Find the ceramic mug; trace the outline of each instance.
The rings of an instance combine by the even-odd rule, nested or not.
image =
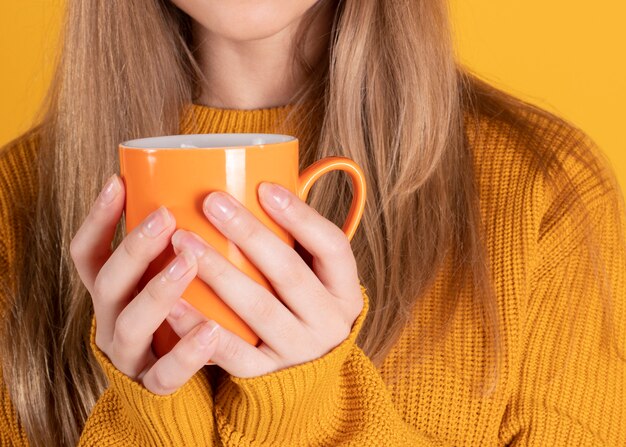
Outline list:
[[[289,233],[273,221],[260,205],[257,190],[260,183],[266,181],[280,184],[305,201],[312,184],[325,173],[336,170],[343,170],[351,177],[353,188],[353,201],[342,229],[350,240],[354,234],[364,211],[366,195],[366,185],[362,169],[349,158],[330,156],[317,161],[299,173],[299,139],[288,135],[234,133],[229,134],[199,134],[173,135],[136,139],[122,142],[119,146],[120,173],[126,189],[125,218],[126,234],[132,230],[153,211],[163,204],[176,218],[176,227],[195,232],[243,272],[274,294],[274,290],[269,282],[235,245],[218,231],[203,213],[202,206],[205,197],[212,191],[220,190],[229,193],[286,243],[294,248],[294,239]],[[259,338],[241,318],[221,300],[206,283],[196,276],[181,296],[201,313],[257,347],[260,342]],[[152,346],[158,358],[170,351],[180,339],[165,319],[154,335]],[[171,243],[150,265],[138,284],[140,290],[176,256]]]

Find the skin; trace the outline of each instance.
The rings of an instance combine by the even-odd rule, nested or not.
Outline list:
[[[251,109],[286,105],[306,76],[299,67],[291,65],[291,45],[303,14],[315,4],[318,0],[171,0],[174,4],[191,17],[194,42],[198,49],[197,60],[206,79],[198,103],[224,108],[241,109]],[[335,5],[331,0],[313,22],[304,47],[304,56],[308,64],[315,65],[326,51]]]
[[[71,242],[70,253],[81,279],[92,297],[97,324],[96,344],[120,371],[143,384],[151,392],[162,395],[170,394],[182,386],[210,359],[234,377],[254,377],[319,358],[344,341],[363,306],[357,267],[348,238],[339,228],[286,189],[270,183],[261,183],[258,193],[261,205],[274,221],[290,233],[311,256],[310,265],[229,194],[214,191],[204,200],[204,212],[207,218],[224,236],[233,241],[270,282],[278,296],[272,294],[239,270],[196,234],[177,228],[174,216],[164,207],[157,209],[140,225],[127,235],[115,250],[111,252],[111,242],[124,208],[125,194],[123,182],[114,174],[106,184]],[[289,96],[290,83],[282,83],[282,89],[270,74],[289,71],[282,54],[295,23],[314,1],[276,0],[258,1],[176,0],[176,4],[195,18],[209,37],[201,51],[213,54],[212,65],[230,68],[223,72],[207,68],[211,85],[224,87],[222,100],[232,107],[277,103]],[[257,348],[201,315],[180,297],[195,276],[207,283],[261,338],[262,344]],[[169,353],[157,360],[151,348],[153,333],[166,318],[181,339]],[[137,284],[149,265],[171,242],[177,254],[175,260],[136,294]],[[254,88],[245,88],[250,79]],[[223,25],[238,22],[238,27]],[[205,99],[215,98],[206,92]]]

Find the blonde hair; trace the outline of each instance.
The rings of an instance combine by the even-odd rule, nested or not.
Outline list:
[[[330,0],[322,0],[307,13],[294,48],[294,60],[304,66],[310,77],[293,99],[293,104],[308,104],[301,123],[302,167],[325,155],[346,155],[362,165],[368,184],[368,205],[352,244],[361,277],[370,298],[370,311],[358,342],[376,365],[380,365],[447,259],[456,267],[449,283],[449,302],[441,303],[446,312],[430,336],[442,336],[463,286],[469,284],[496,360],[501,350],[496,301],[485,247],[476,185],[464,114],[486,114],[527,131],[532,141],[531,126],[520,118],[519,109],[543,113],[483,83],[455,62],[445,0],[380,1],[338,0],[326,58],[316,67],[307,66],[301,54],[307,28]],[[54,77],[36,127],[29,134],[37,134],[39,191],[32,221],[37,223],[22,242],[26,253],[14,267],[18,280],[7,306],[3,333],[20,333],[21,337],[1,337],[1,351],[5,383],[32,446],[76,444],[84,423],[105,386],[104,377],[90,350],[88,336],[92,310],[91,299],[76,273],[69,255],[69,242],[82,223],[105,178],[118,169],[115,148],[120,141],[137,137],[178,133],[181,109],[197,97],[202,76],[191,47],[191,19],[166,0],[131,0],[119,1],[68,0],[61,49]],[[325,176],[310,193],[309,203],[336,224],[342,222],[350,203],[351,187],[345,176]],[[535,142],[536,164],[549,175],[559,163]],[[485,376],[495,381],[498,365],[495,361]],[[118,226],[114,244],[122,240],[122,224]]]

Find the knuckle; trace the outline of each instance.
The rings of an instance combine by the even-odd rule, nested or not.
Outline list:
[[[293,287],[302,284],[306,278],[305,272],[300,268],[296,268],[302,264],[302,259],[294,252],[292,255],[284,257],[285,258],[276,268],[275,280],[286,287]]]
[[[241,359],[241,348],[236,339],[232,335],[231,337],[227,337],[222,348],[220,349],[222,358],[227,361],[235,361]]]
[[[359,295],[358,297],[351,301],[352,307],[351,307],[353,319],[353,321],[359,316],[362,311],[364,307],[364,303],[363,298]]]
[[[190,373],[194,372],[198,369],[197,365],[198,359],[198,354],[197,349],[185,349],[186,352],[182,352],[178,349],[174,349],[170,352],[177,366],[179,367],[179,371],[185,371]],[[186,342],[188,343],[192,343],[195,341],[193,339]]]
[[[132,378],[136,377],[142,372],[138,370],[136,364],[138,360],[137,355],[129,354],[128,350],[121,348],[114,344],[111,347],[109,357],[110,361],[114,364],[117,369],[126,375]]]
[[[324,331],[324,333],[320,334],[324,341],[325,346],[329,349],[332,349],[348,338],[350,334],[352,325],[342,317],[338,317],[334,323],[328,326],[331,330]]]
[[[264,296],[260,295],[253,298],[252,297],[250,306],[251,312],[263,321],[271,322],[274,316],[276,308],[272,301],[267,299]]]
[[[258,231],[258,225],[251,219],[239,214],[234,217],[232,221],[231,226],[236,234],[238,234],[240,241],[243,242],[247,241],[255,237]]]
[[[170,394],[174,392],[178,387],[178,385],[171,375],[166,372],[163,368],[155,368],[153,375],[153,380],[152,391],[158,394]]]
[[[114,345],[122,348],[136,344],[140,340],[140,335],[137,331],[137,326],[130,321],[126,321],[129,319],[124,312],[118,316],[114,326]]]
[[[364,300],[363,293],[360,289],[360,287],[358,287],[359,290],[355,292],[352,299],[348,300],[349,306],[351,312],[352,320],[353,322],[363,310],[365,304]]]
[[[350,323],[346,324],[342,324],[338,332],[340,337],[340,341],[347,339],[351,332],[352,325],[353,324]]]
[[[229,269],[229,265],[225,259],[220,259],[219,256],[214,253],[209,254],[205,253],[198,261],[199,265],[206,268],[203,269],[202,275],[208,279],[214,280],[219,278],[225,275]]]
[[[283,350],[287,350],[294,353],[301,352],[301,347],[308,345],[305,343],[301,343],[304,332],[297,326],[291,322],[283,323],[275,325],[275,329],[274,332],[276,339],[283,340],[288,340],[290,341],[286,346],[282,347]]]
[[[127,256],[132,259],[138,261],[144,258],[143,251],[141,248],[140,239],[138,236],[138,234],[133,232],[133,233],[124,238],[121,243],[122,248]]]
[[[336,312],[337,316],[337,320],[333,326],[336,327],[347,328],[348,333],[350,332],[354,323],[360,314],[364,304],[357,302],[344,302]]]
[[[163,286],[163,281],[161,281],[162,273],[151,280],[145,287],[143,292],[148,301],[154,305],[160,306],[166,299],[165,292]]]
[[[327,240],[326,249],[328,256],[333,257],[342,257],[352,253],[350,241],[344,232],[337,228]]]
[[[326,353],[327,352],[335,348],[342,343],[349,337],[350,333],[350,327],[345,325],[341,325],[336,331],[334,331],[332,339],[328,342],[327,347]]]
[[[106,290],[108,285],[106,280],[105,279],[102,275],[103,274],[98,274],[95,279],[94,281],[93,288],[93,297],[97,299],[99,299],[105,296],[106,296]]]

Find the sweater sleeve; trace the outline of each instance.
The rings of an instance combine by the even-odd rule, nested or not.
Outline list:
[[[366,289],[361,285],[364,302],[363,310],[356,320],[347,339],[321,358],[254,378],[242,378],[226,375],[217,387],[215,399],[215,415],[221,441],[226,446],[276,446],[280,445],[317,446],[432,446],[441,444],[405,421],[393,405],[390,394],[377,369],[355,342],[367,312],[369,303]]]
[[[361,286],[364,299],[364,306],[347,339],[321,358],[262,376],[244,379],[225,374],[214,399],[209,375],[205,368],[172,395],[164,396],[153,394],[138,382],[121,373],[95,343],[95,317],[92,321],[90,339],[92,348],[109,381],[109,387],[100,397],[86,423],[79,442],[79,446],[122,445],[143,445],[176,446],[180,445],[233,446],[289,445],[316,446],[431,446],[442,445],[405,422],[394,407],[389,392],[372,362],[355,343],[368,309],[368,299],[365,288]]]
[[[93,446],[112,445],[127,446],[131,445],[144,446],[212,446],[217,444],[214,426],[213,409],[213,395],[209,373],[206,367],[200,370],[182,387],[170,395],[162,396],[152,393],[141,384],[119,371],[95,343],[95,332],[96,322],[93,318],[90,337],[91,348],[109,381],[109,386],[99,398],[84,426],[78,446]]]
[[[540,226],[536,267],[533,271],[522,336],[520,362],[516,390],[506,411],[503,438],[508,439],[513,446],[609,446],[626,445],[626,361],[624,357],[626,333],[626,218],[622,194],[614,177],[607,183],[599,182],[596,175],[589,175],[585,168],[575,170],[574,180],[583,202],[589,209],[590,221],[585,224],[578,212],[567,203],[571,197],[558,197],[549,205]],[[585,230],[591,230],[590,242],[596,242],[600,255],[594,258],[585,243]]]

